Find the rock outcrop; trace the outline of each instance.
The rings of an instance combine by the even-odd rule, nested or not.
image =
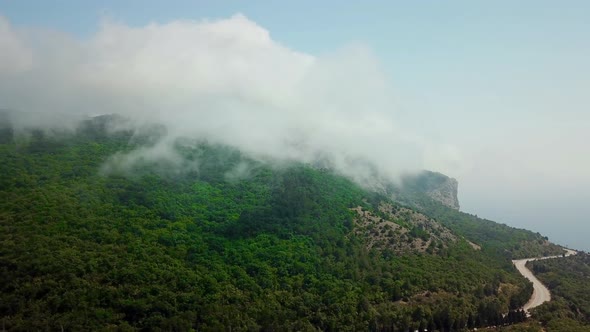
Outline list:
[[[434,200],[454,209],[459,210],[460,207],[458,199],[458,181],[443,174],[429,171],[424,171],[418,174],[404,177],[402,184],[402,191],[426,194],[426,195]]]
[[[460,208],[458,197],[458,182],[456,179],[447,177],[445,181],[438,186],[426,192],[427,195],[433,199],[449,207],[459,210]]]

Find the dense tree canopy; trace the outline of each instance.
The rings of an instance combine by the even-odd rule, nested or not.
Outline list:
[[[367,239],[354,231],[356,215],[352,209],[359,206],[378,215],[381,202],[399,206],[384,195],[367,192],[353,182],[330,171],[300,164],[275,165],[253,159],[231,148],[199,142],[180,142],[175,149],[192,166],[177,170],[166,162],[144,160],[127,167],[113,163],[113,156],[150,143],[150,137],[123,132],[109,134],[100,123],[87,123],[85,128],[74,134],[33,131],[24,136],[1,141],[0,153],[0,314],[4,328],[14,330],[201,330],[219,331],[260,330],[275,331],[316,330],[339,331],[354,330],[405,331],[409,329],[454,330],[519,321],[520,313],[504,314],[523,305],[533,289],[511,266],[509,258],[523,252],[526,243],[544,240],[539,235],[486,221],[427,202],[409,208],[422,210],[454,230],[460,239],[434,252],[409,252],[403,255],[366,247]],[[417,230],[406,235],[412,239],[426,236]],[[482,250],[475,250],[464,238],[481,244]]]

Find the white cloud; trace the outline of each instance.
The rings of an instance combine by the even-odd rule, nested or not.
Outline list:
[[[22,42],[20,38],[6,19],[0,16],[0,51],[0,72],[6,74],[14,74],[29,69],[32,61],[32,55],[30,51]]]
[[[369,160],[384,175],[393,178],[401,172],[445,164],[448,150],[453,162],[458,154],[453,148],[425,142],[404,131],[404,127],[395,121],[393,94],[374,56],[363,45],[352,45],[319,57],[292,50],[272,40],[268,31],[240,14],[227,19],[211,21],[180,21],[136,27],[106,20],[102,22],[98,32],[88,40],[75,40],[66,34],[44,31],[17,32],[5,19],[0,19],[0,45],[3,51],[0,60],[0,107],[18,111],[23,125],[40,124],[63,124],[66,119],[78,119],[89,114],[116,113],[129,117],[138,125],[155,122],[166,126],[170,134],[155,150],[144,152],[166,157],[161,145],[174,141],[174,137],[206,138],[213,142],[231,145],[256,155],[304,161],[326,158],[339,170],[361,181],[368,175],[365,167],[359,167],[358,160]]]

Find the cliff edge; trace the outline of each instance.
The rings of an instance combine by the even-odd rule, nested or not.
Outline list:
[[[415,175],[405,176],[402,180],[402,185],[403,191],[416,192],[424,193],[431,198],[445,205],[454,209],[459,210],[460,206],[458,198],[458,181],[441,173],[429,171],[423,171]]]

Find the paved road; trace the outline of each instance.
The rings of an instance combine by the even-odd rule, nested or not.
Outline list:
[[[561,254],[557,256],[550,256],[538,258],[531,258],[516,260],[512,261],[518,270],[522,275],[533,283],[534,290],[532,295],[529,301],[524,305],[523,309],[529,314],[529,310],[542,304],[543,303],[551,300],[551,295],[549,291],[533,274],[525,265],[529,261],[531,261],[547,259],[563,257]],[[564,248],[567,252],[564,256],[569,256],[577,253],[576,251]]]

